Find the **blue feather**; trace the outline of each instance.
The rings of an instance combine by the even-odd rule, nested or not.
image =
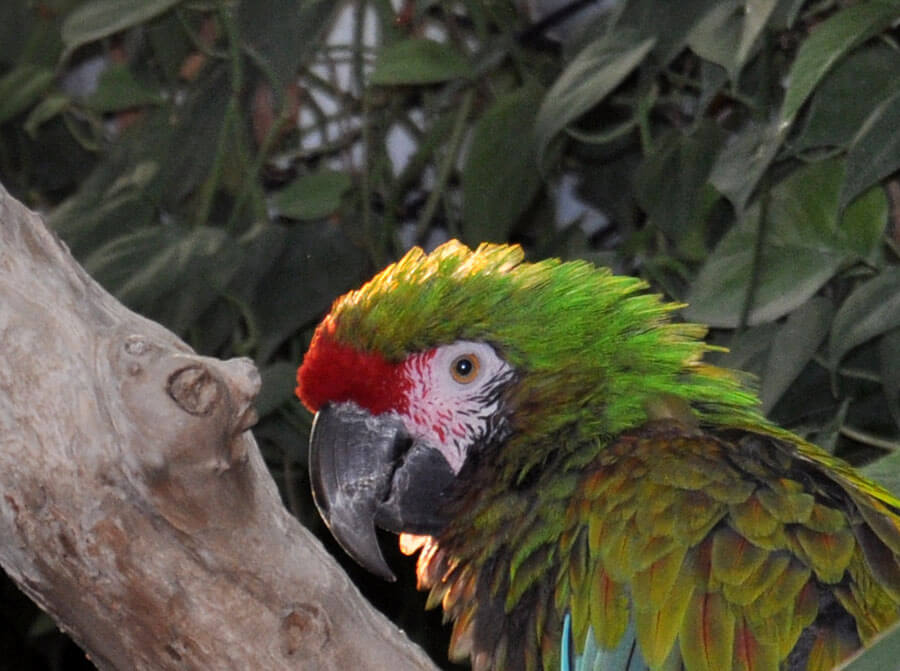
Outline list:
[[[574,643],[571,628],[571,615],[567,612],[564,618],[561,647],[562,651],[561,658],[561,671],[573,671],[573,663],[572,658],[574,655]]]
[[[634,624],[632,619],[618,646],[611,650],[604,650],[597,646],[592,627],[588,629],[582,654],[576,656],[570,613],[566,613],[563,624],[560,671],[650,671],[637,646]]]

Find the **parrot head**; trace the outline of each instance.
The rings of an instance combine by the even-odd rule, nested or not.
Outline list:
[[[485,244],[473,250],[453,240],[427,255],[416,247],[357,290],[340,297],[316,331],[298,373],[297,395],[315,416],[310,446],[310,471],[315,502],[335,538],[352,557],[375,574],[394,579],[377,545],[375,526],[394,532],[438,536],[458,509],[459,502],[479,496],[487,476],[494,488],[522,487],[571,445],[602,445],[603,440],[649,419],[662,406],[680,408],[699,423],[727,415],[734,424],[760,422],[754,398],[731,373],[702,363],[705,328],[669,321],[672,310],[680,307],[643,292],[646,283],[579,261],[525,263],[520,247]]]

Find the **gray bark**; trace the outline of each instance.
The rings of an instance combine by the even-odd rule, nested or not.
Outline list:
[[[427,657],[364,600],[318,542],[286,511],[249,430],[260,377],[249,359],[222,361],[199,356],[166,329],[129,311],[89,278],[37,215],[16,202],[0,185],[0,566],[79,643],[100,669],[319,669],[435,669]]]

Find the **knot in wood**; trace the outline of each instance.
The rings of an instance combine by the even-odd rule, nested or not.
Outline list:
[[[222,392],[217,380],[204,365],[193,365],[179,370],[171,375],[168,381],[167,390],[172,399],[184,410],[193,415],[208,415],[216,405]]]
[[[127,354],[133,357],[144,357],[153,347],[142,335],[133,334],[126,338],[124,344],[124,349]],[[140,362],[131,360],[127,364],[126,370],[128,374],[133,377],[137,377],[143,373],[144,369]]]
[[[124,349],[127,353],[134,356],[142,356],[148,352],[153,347],[143,336],[137,335],[130,335],[125,341]]]
[[[330,637],[328,618],[324,610],[314,604],[304,603],[294,605],[289,613],[283,618],[281,626],[281,645],[284,656],[291,656],[300,651],[310,652],[322,648]]]

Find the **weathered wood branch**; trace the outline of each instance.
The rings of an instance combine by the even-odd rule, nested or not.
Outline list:
[[[284,508],[249,430],[260,379],[250,360],[221,361],[199,356],[166,329],[127,310],[88,277],[42,221],[0,188],[0,563],[10,576],[76,640],[100,669],[317,669],[435,669],[426,656],[365,601],[316,540]]]

